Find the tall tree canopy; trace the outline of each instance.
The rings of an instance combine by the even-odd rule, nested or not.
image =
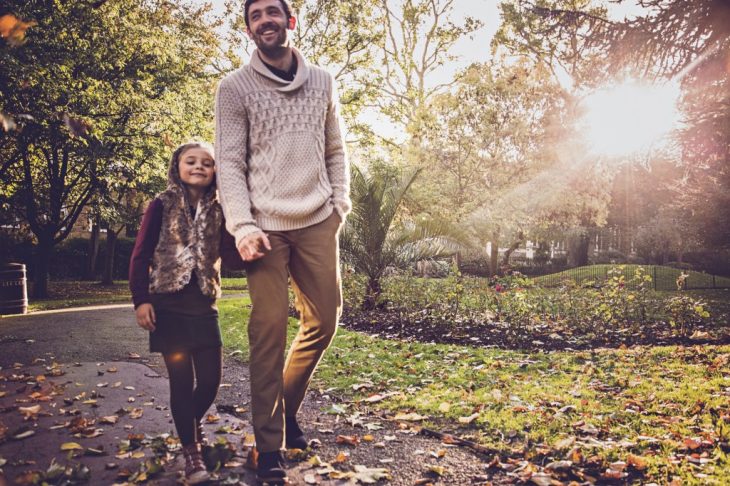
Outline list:
[[[510,0],[502,4],[504,23],[495,41],[515,53],[532,55],[537,61],[552,65],[575,65],[573,81],[588,86],[631,78],[639,78],[660,83],[670,80],[681,84],[683,96],[681,106],[684,124],[675,137],[679,153],[677,161],[684,171],[671,185],[676,192],[670,203],[678,213],[685,214],[697,231],[697,237],[709,246],[726,247],[730,245],[730,156],[730,11],[730,4],[724,0],[644,0],[614,2],[640,7],[636,15],[619,20],[610,17],[607,9],[590,0]]]
[[[16,122],[0,135],[0,150],[3,154],[2,191],[4,209],[23,216],[38,242],[35,270],[37,296],[45,295],[48,266],[53,246],[67,236],[84,208],[95,193],[120,188],[119,181],[125,181],[127,190],[149,178],[151,166],[159,171],[166,151],[163,140],[171,144],[191,135],[209,133],[210,108],[212,104],[212,82],[206,68],[215,52],[216,39],[203,20],[205,12],[164,1],[119,0],[115,1],[25,0],[5,2],[0,13],[32,24],[23,42],[0,41],[0,111]]]

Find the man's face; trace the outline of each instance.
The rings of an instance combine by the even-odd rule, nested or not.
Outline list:
[[[258,0],[250,6],[248,16],[249,24],[247,32],[258,48],[266,54],[274,54],[282,47],[286,45],[287,37],[286,29],[289,21],[279,0]]]

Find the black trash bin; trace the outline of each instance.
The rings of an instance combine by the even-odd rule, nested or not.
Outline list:
[[[25,264],[14,263],[0,264],[0,315],[19,314],[23,314],[27,313],[28,304],[27,291],[26,268]]]

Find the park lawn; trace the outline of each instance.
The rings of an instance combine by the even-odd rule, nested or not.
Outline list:
[[[49,299],[35,300],[29,296],[29,312],[83,306],[131,302],[131,297],[127,281],[115,281],[113,285],[106,286],[94,281],[83,281],[61,280],[49,282],[49,292],[51,296]],[[222,284],[223,296],[240,294],[247,290],[246,278],[222,278]]]
[[[642,464],[641,480],[667,483],[677,475],[687,484],[719,484],[730,475],[730,462],[717,446],[718,441],[730,442],[730,426],[713,417],[713,410],[730,420],[730,346],[664,347],[638,347],[629,349],[539,353],[383,340],[340,328],[313,381],[313,386],[345,399],[341,414],[352,417],[370,408],[386,410],[391,418],[403,413],[400,423],[422,415],[421,425],[467,437],[495,450],[502,458],[518,456],[542,464],[556,460],[596,457],[604,465],[621,460]],[[220,302],[221,324],[226,347],[245,361],[249,355],[246,328],[250,302],[245,299],[231,299]],[[290,340],[297,330],[294,318],[289,329]],[[382,399],[368,403],[362,399]]]
[[[621,268],[627,281],[631,279],[639,267],[643,268],[646,274],[656,280],[656,290],[677,290],[676,281],[682,270],[665,266],[625,264],[620,265],[614,264],[601,264],[580,267],[553,274],[536,277],[532,280],[539,285],[557,285],[565,279],[571,279],[579,283],[596,279],[604,280],[611,270]],[[730,278],[693,271],[684,271],[689,274],[687,281],[688,288],[730,287]]]

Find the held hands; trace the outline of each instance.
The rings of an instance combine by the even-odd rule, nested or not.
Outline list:
[[[264,256],[263,250],[271,250],[271,245],[268,238],[265,233],[258,231],[247,235],[242,239],[238,246],[238,250],[241,256],[244,261],[252,261]]]
[[[135,311],[136,315],[137,322],[139,326],[151,332],[156,330],[155,326],[156,318],[153,306],[149,303],[143,303],[138,306]]]

